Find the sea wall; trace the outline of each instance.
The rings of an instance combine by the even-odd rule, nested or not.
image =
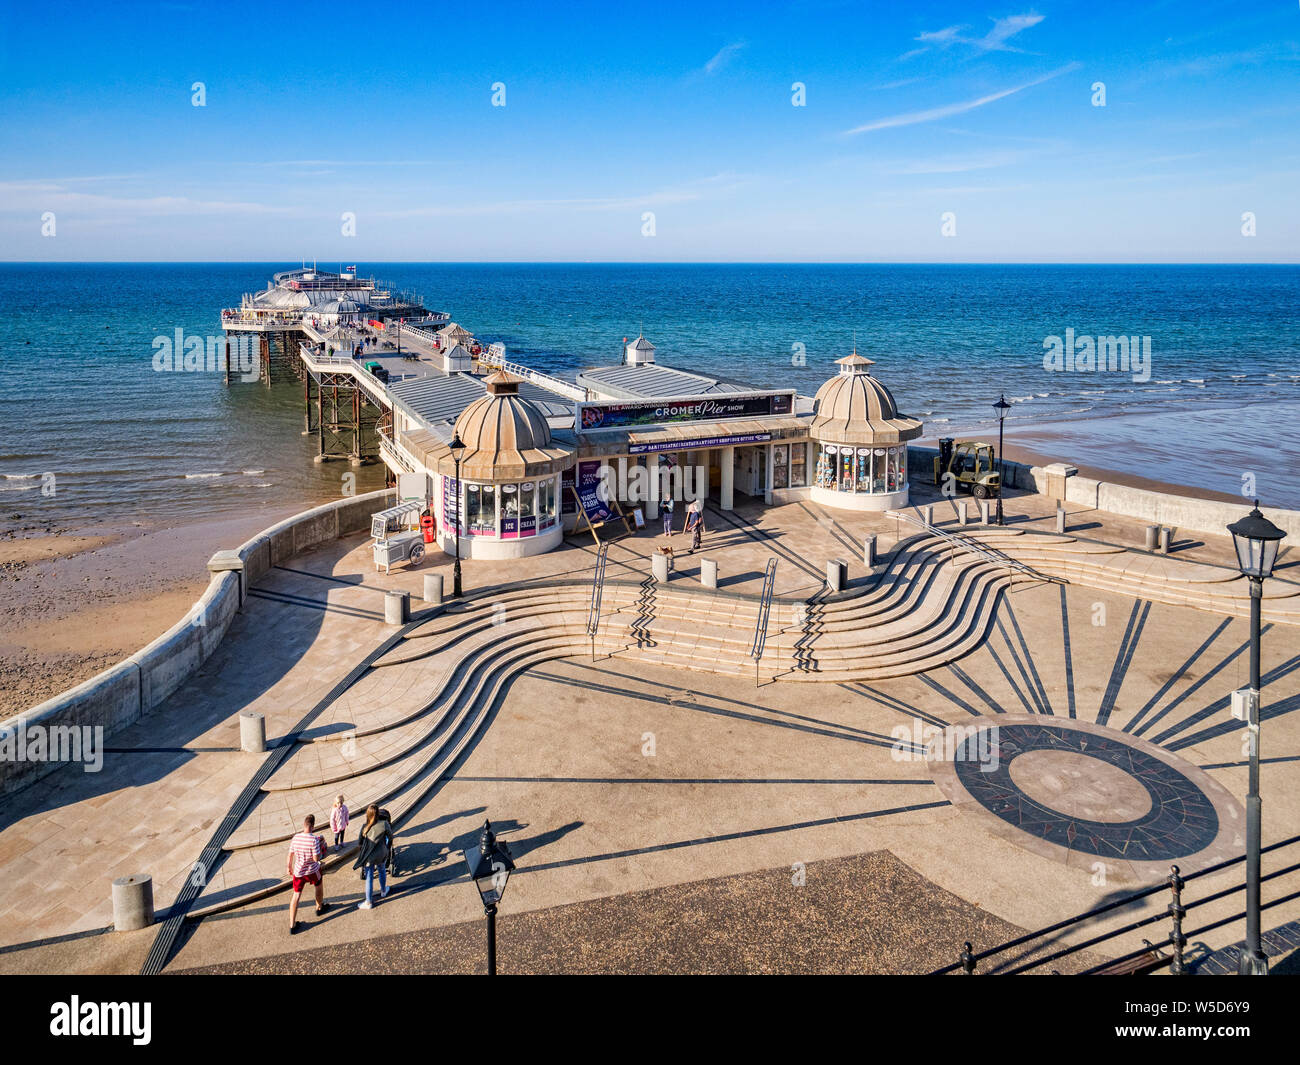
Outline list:
[[[1075,475],[1064,479],[1065,502],[1172,528],[1176,531],[1226,535],[1226,526],[1249,513],[1252,504],[1201,499],[1134,487]],[[1004,466],[1007,486],[1053,496],[1052,478],[1046,468],[1008,461]],[[933,462],[938,453],[935,447],[909,447],[909,477],[931,484],[933,477]],[[1261,507],[1262,513],[1291,537],[1300,536],[1300,511]]]
[[[391,504],[394,492],[383,490],[315,507],[272,526],[234,550],[217,554],[209,566],[213,571],[207,588],[182,619],[151,643],[109,669],[31,709],[0,722],[0,795],[10,794],[57,768],[63,762],[38,758],[16,759],[9,747],[16,749],[18,735],[52,737],[61,729],[101,728],[101,737],[109,737],[157,708],[200,667],[219,645],[246,598],[248,589],[273,567],[315,546],[368,528],[371,514]]]

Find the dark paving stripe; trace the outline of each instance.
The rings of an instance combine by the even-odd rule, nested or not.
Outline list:
[[[862,698],[870,700],[898,713],[919,719],[941,728],[946,728],[948,724],[945,720],[877,690],[862,682],[854,682],[838,686]]]
[[[1027,713],[1034,714],[1038,712],[1035,707],[1029,700],[1006,666],[991,645],[987,643],[986,648],[990,656],[1001,672],[1009,685]]]
[[[903,785],[929,785],[934,783],[929,779],[819,778],[625,778],[478,776],[456,776],[456,782],[513,783],[619,784],[762,785],[880,785],[884,786]]]
[[[1231,697],[1230,693],[1217,698],[1206,707],[1188,716],[1155,737],[1153,742],[1162,743],[1173,738],[1186,729],[1227,712],[1231,705]],[[1262,674],[1261,682],[1266,692],[1270,685],[1278,682],[1300,667],[1300,655]],[[1280,712],[1277,706],[1287,704],[1287,700],[1283,699],[1273,707],[1273,716]],[[1231,719],[1228,723],[1234,728],[1239,728],[1243,725]],[[1261,719],[1264,720],[1263,711],[1269,707],[1266,700],[1261,708]]]
[[[931,677],[925,674],[918,674],[917,678],[952,704],[963,709],[971,715],[977,717],[988,716],[983,714],[975,707],[944,687]]]
[[[991,712],[997,714],[1006,712],[977,682],[958,666],[950,663],[948,669],[990,707]]]
[[[639,848],[633,848],[521,867],[518,872],[527,873],[581,866],[601,862],[743,839],[750,839],[783,833],[935,809],[951,806],[950,802],[945,799],[940,801],[822,818],[813,820],[699,837]]]
[[[319,600],[287,593],[271,592],[258,589],[248,591],[249,598],[257,598],[277,603],[372,620],[382,620],[384,616],[382,612],[371,611],[330,603],[326,600]]]
[[[1149,601],[1137,600],[1130,615],[1117,657],[1115,662],[1095,720],[1098,725],[1107,726],[1123,683],[1126,677],[1151,606]]]
[[[1008,600],[1006,614],[1012,621],[1019,646],[1011,640],[1000,616],[995,619],[996,626],[1005,643],[1009,654],[1024,684],[1024,688],[1034,703],[1038,713],[1051,716],[1053,712],[1035,667],[1018,625],[1012,616],[1010,603]],[[1022,652],[1025,657],[1021,658]]]
[[[798,730],[806,733],[853,741],[870,745],[893,748],[899,741],[874,732],[822,720],[697,692],[691,693],[696,697],[689,701],[655,694],[630,692],[625,687],[558,677],[535,671],[536,676],[600,693],[635,698],[668,706],[770,726]],[[778,715],[776,719],[703,703],[702,699],[753,707],[769,714]]]
[[[1197,744],[1232,733],[1240,732],[1245,724],[1234,719],[1230,719],[1179,740],[1163,744],[1169,751],[1179,751]],[[1291,712],[1300,708],[1300,694],[1289,697],[1270,705],[1266,704],[1260,710],[1260,719],[1262,723]],[[1226,712],[1231,699],[1222,699],[1212,709],[1217,713]],[[1261,739],[1261,745],[1266,745],[1268,741],[1266,732]]]
[[[1198,768],[1206,770],[1249,767],[1250,762],[1246,760],[1202,765]],[[1287,763],[1300,761],[1300,755],[1295,756],[1283,756],[1271,758],[1259,758],[1260,764],[1277,763]]]
[[[1141,726],[1133,732],[1140,736],[1147,732],[1158,722],[1202,687],[1249,649],[1249,639],[1226,656],[1207,673],[1194,683]],[[1270,626],[1265,626],[1262,632],[1267,632]]]
[[[1143,719],[1187,672],[1197,663],[1213,643],[1231,623],[1232,618],[1225,618],[1212,633],[1170,677],[1124,727],[1123,731],[1133,733],[1141,723]]]
[[[344,585],[345,587],[363,589],[380,593],[387,593],[387,587],[367,584],[363,581],[355,580],[317,573],[310,571],[281,565],[277,565],[272,568],[285,572],[313,578],[319,580]]]
[[[1065,585],[1059,586],[1065,675],[1069,718],[1076,718],[1076,705],[1071,642]]]
[[[723,511],[710,502],[707,506],[708,511],[752,539],[769,548],[784,560],[819,581],[824,581],[825,577],[824,571],[819,570],[791,548],[781,543],[778,536],[760,528],[747,518],[734,512]]]

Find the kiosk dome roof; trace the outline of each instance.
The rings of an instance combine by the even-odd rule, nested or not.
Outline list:
[[[571,466],[575,460],[572,449],[554,444],[546,417],[535,404],[517,393],[521,379],[499,369],[486,379],[487,394],[471,402],[455,421],[455,433],[466,447],[460,465],[461,477],[470,480],[500,482],[556,473]],[[454,474],[454,464],[449,448],[438,457],[439,473]]]
[[[920,436],[923,423],[899,413],[893,395],[886,386],[869,373],[873,361],[854,353],[837,361],[842,371],[819,388],[814,400],[814,417],[810,432],[813,438],[821,442],[854,444],[896,444]]]

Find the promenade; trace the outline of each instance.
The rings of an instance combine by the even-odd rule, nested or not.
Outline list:
[[[652,942],[678,923],[702,935],[682,963],[690,971],[918,971],[955,960],[963,938],[992,944],[1153,882],[1176,860],[1185,874],[1241,851],[1246,774],[1239,729],[1224,700],[1246,681],[1244,594],[1226,537],[1188,537],[1169,558],[1145,554],[1139,522],[1071,508],[1067,537],[1054,536],[1054,502],[1030,494],[1007,500],[1008,526],[959,530],[1049,579],[1025,579],[888,515],[835,516],[810,503],[707,512],[709,531],[697,556],[676,536],[677,570],[667,588],[648,589],[652,530],[613,543],[594,661],[584,625],[594,548],[588,535],[533,559],[465,564],[466,599],[399,631],[383,622],[384,592],[405,589],[418,611],[425,573],[441,572],[450,590],[450,561],[434,551],[420,569],[375,573],[366,538],[339,539],[278,566],[256,586],[217,652],[162,707],[111,739],[101,774],[66,767],[7,800],[0,816],[0,971],[138,972],[159,930],[109,934],[111,878],[150,873],[160,916],[194,877],[203,885],[166,969],[293,970],[302,951],[350,950],[317,967],[473,972],[482,912],[459,855],[489,817],[519,864],[504,902],[501,929],[519,928],[521,968],[619,972],[667,964]],[[1138,846],[1100,838],[1056,847],[1039,824],[1007,819],[896,731],[1001,722],[1006,730],[1053,726],[1068,742],[1091,730],[1123,756],[1110,761],[1031,751],[1001,786],[1086,823],[1161,822]],[[370,912],[354,911],[361,887],[347,856],[325,876],[333,912],[289,940],[283,879],[284,841],[307,811],[322,817],[340,790],[356,815],[379,794],[398,817],[399,873],[392,895]],[[1266,604],[1263,792],[1266,842],[1300,832],[1300,797],[1289,785],[1300,750],[1300,592],[1281,566]],[[266,757],[238,751],[240,713],[263,713],[270,742],[296,744],[230,836],[224,859],[210,870],[194,864]],[[767,559],[777,558],[776,600],[759,682],[745,648]],[[363,944],[419,930],[428,949],[402,962]],[[818,958],[806,931],[791,931],[784,968],[775,927],[799,928],[816,911],[826,921],[826,956]],[[819,596],[828,558],[849,561],[847,595]],[[720,592],[702,595],[697,574],[703,556],[719,563]],[[1203,945],[1208,951],[1240,939],[1241,925],[1226,925]],[[1295,902],[1267,912],[1266,929],[1300,916]],[[861,543],[874,533],[882,561],[868,573]],[[1240,870],[1201,880],[1201,894],[1234,881]],[[958,532],[948,502],[937,503],[934,522]],[[1200,816],[1181,814],[1193,791]],[[1124,771],[1145,757],[1150,773]]]

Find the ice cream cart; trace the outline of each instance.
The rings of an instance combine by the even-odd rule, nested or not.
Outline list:
[[[417,524],[425,505],[417,500],[403,503],[372,515],[371,535],[374,539],[373,550],[376,569],[383,568],[386,573],[390,572],[392,564],[408,560],[412,566],[418,566],[424,558],[425,546],[421,530],[407,528]]]

